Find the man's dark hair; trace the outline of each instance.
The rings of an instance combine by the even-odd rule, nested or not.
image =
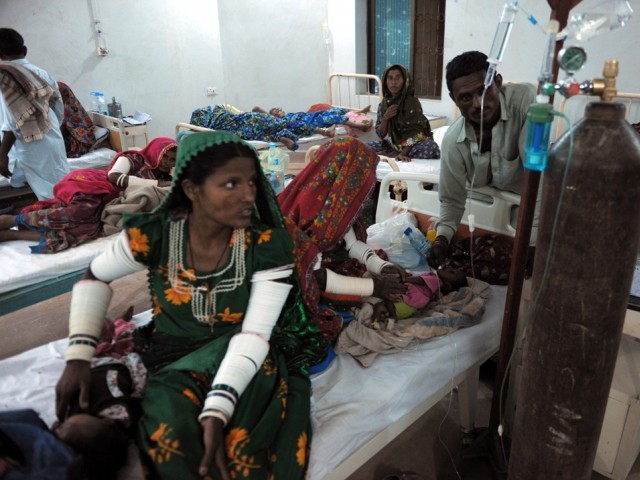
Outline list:
[[[24,39],[16,30],[9,28],[0,28],[0,54],[10,56],[19,55],[24,53]]]
[[[486,72],[488,68],[487,57],[484,53],[477,51],[467,51],[453,58],[446,66],[446,82],[448,90],[452,93],[452,82],[459,78],[480,71]]]

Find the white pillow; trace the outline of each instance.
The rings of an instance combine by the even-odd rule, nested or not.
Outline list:
[[[94,124],[93,128],[95,139],[96,137],[96,145],[100,143],[106,139],[109,135],[110,133],[108,129]]]
[[[441,147],[443,138],[449,126],[443,126],[441,127],[435,128],[432,132],[434,141],[436,142],[439,147]]]

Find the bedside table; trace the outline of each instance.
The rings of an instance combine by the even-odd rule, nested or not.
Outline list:
[[[112,148],[119,152],[127,149],[131,147],[137,147],[136,142],[136,137],[140,136],[144,136],[144,143],[140,146],[143,147],[148,143],[148,134],[147,125],[130,125],[123,120],[118,118],[105,115],[90,111],[94,124],[106,128],[110,131],[109,140]]]

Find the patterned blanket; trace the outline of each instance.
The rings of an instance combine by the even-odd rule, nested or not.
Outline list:
[[[379,354],[387,354],[399,352],[437,336],[441,336],[455,331],[460,328],[475,325],[480,321],[485,309],[486,302],[492,294],[489,284],[479,280],[468,279],[470,287],[464,287],[430,303],[427,307],[416,312],[413,317],[397,321],[391,321],[376,328],[371,327],[371,317],[373,310],[370,304],[365,304],[356,312],[356,319],[350,322],[340,334],[335,347],[335,353],[349,353],[364,367],[370,366]]]

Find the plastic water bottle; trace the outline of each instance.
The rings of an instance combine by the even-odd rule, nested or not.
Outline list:
[[[103,93],[98,91],[90,92],[92,102],[92,111],[104,115],[108,115],[107,105]]]
[[[408,237],[411,244],[420,254],[425,259],[428,252],[431,247],[431,245],[425,236],[421,232],[410,227],[408,227],[404,230],[404,234]]]
[[[269,175],[269,179],[276,194],[280,193],[284,188],[284,181],[289,162],[289,157],[287,153],[278,148],[275,143],[270,143],[267,158],[267,167],[266,171]]]

